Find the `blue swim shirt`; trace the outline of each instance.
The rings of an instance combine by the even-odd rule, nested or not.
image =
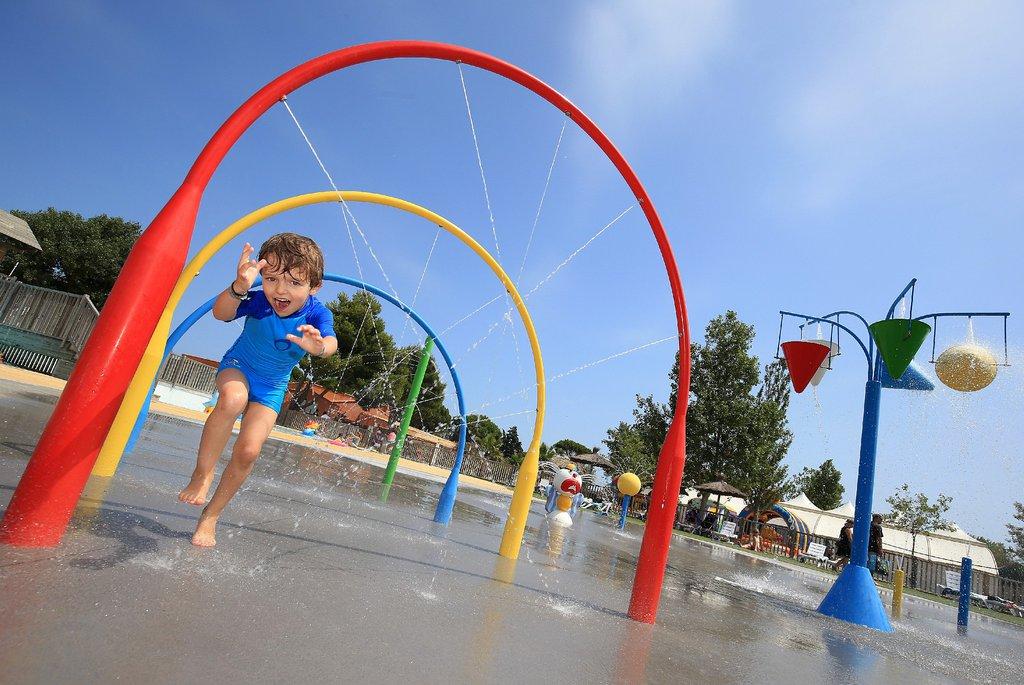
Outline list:
[[[242,333],[224,356],[237,357],[243,360],[266,381],[286,381],[291,371],[307,352],[286,338],[288,333],[302,337],[297,327],[306,324],[316,327],[324,338],[336,336],[333,325],[333,314],[323,303],[313,296],[309,297],[303,307],[287,318],[276,315],[263,290],[250,291],[250,297],[239,305],[234,319],[246,317]]]

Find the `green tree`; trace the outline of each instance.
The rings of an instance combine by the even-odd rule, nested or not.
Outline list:
[[[502,433],[500,448],[501,455],[504,461],[517,465],[522,462],[524,455],[523,447],[519,438],[517,427],[514,425]]]
[[[749,352],[755,335],[753,326],[743,323],[733,310],[713,318],[706,328],[704,342],[691,345],[691,381],[687,419],[687,457],[684,486],[717,479],[720,475],[756,499],[770,500],[781,495],[787,472],[782,461],[793,439],[787,425],[789,396],[788,377],[784,363],[777,360],[767,366],[762,384],[758,358]],[[665,414],[674,411],[678,390],[678,358],[670,373],[671,392]]]
[[[566,438],[558,441],[551,446],[551,451],[555,454],[563,456],[573,456],[586,453],[591,452],[591,449],[580,443],[571,439]]]
[[[1019,581],[1024,581],[1024,564],[1011,547],[1004,543],[991,540],[979,535],[974,537],[988,546],[992,552],[999,572],[999,576]]]
[[[953,530],[953,524],[942,517],[950,509],[951,497],[939,493],[934,503],[930,502],[927,496],[922,493],[911,494],[907,484],[903,484],[897,491],[886,499],[891,508],[891,513],[885,517],[890,526],[909,532],[912,536],[911,565],[911,588],[916,583],[917,565],[915,556],[917,535],[939,530]]]
[[[832,459],[827,459],[817,468],[804,467],[800,473],[792,479],[789,489],[793,496],[802,492],[818,507],[824,509],[832,509],[838,507],[841,503],[845,489],[841,482],[841,473],[834,465]]]
[[[411,423],[413,427],[432,432],[440,430],[444,432],[451,425],[452,417],[444,402],[446,385],[442,380],[433,356],[427,367]],[[388,392],[386,401],[393,404],[396,410],[403,411],[422,351],[421,347],[413,345],[397,349],[392,363],[389,384],[383,389]]]
[[[340,292],[335,299],[325,303],[334,316],[334,328],[339,341],[338,354],[325,358],[304,357],[291,377],[302,382],[295,396],[306,398],[313,383],[331,390],[353,395],[363,407],[386,405],[393,409],[397,406],[388,390],[387,373],[395,359],[395,345],[381,317],[382,305],[373,294],[358,290],[352,297]]]
[[[548,461],[554,454],[550,450],[546,443],[542,442],[539,447],[539,461]]]
[[[792,442],[792,435],[788,429],[787,414],[790,399],[788,370],[783,360],[775,360],[765,367],[765,378],[757,392],[751,416],[751,446],[741,457],[742,469],[737,480],[739,487],[748,493],[748,502],[758,514],[781,499],[785,490],[788,472],[787,466],[782,463]]]
[[[1024,562],[1024,525],[1007,524],[1007,529],[1011,545],[1010,550],[1017,560]],[[1020,502],[1014,502],[1015,512],[1014,517],[1016,521],[1024,524],[1024,505]]]
[[[608,438],[602,441],[609,448],[609,458],[620,473],[627,471],[635,473],[645,482],[650,482],[656,469],[657,463],[667,432],[669,418],[666,406],[655,401],[653,396],[636,395],[637,406],[633,411],[633,423],[622,422],[616,427],[607,431]]]
[[[387,405],[393,418],[397,418],[403,410],[422,348],[416,344],[397,349],[381,315],[383,305],[375,296],[364,291],[359,291],[350,297],[342,292],[326,305],[334,315],[335,330],[339,340],[339,353],[327,358],[303,358],[292,379],[305,381],[296,396],[306,397],[309,385],[314,383],[328,389],[353,395],[363,407]],[[452,416],[443,401],[446,387],[433,357],[427,368],[411,425],[422,430],[447,432],[452,423]]]
[[[636,429],[631,423],[621,422],[617,426],[606,431],[608,436],[603,442],[608,449],[610,461],[614,464],[617,473],[632,472],[639,476],[642,482],[651,482],[656,468],[657,454],[652,454]]]
[[[104,304],[132,247],[141,234],[141,225],[118,217],[99,215],[87,219],[77,213],[50,208],[39,212],[11,211],[14,215],[26,221],[43,249],[39,250],[18,243],[12,244],[4,260],[7,272],[17,261],[19,278],[26,283],[77,294],[87,294],[98,309]]]
[[[469,414],[467,418],[468,427],[467,431],[469,443],[476,446],[485,457],[498,460],[501,456],[501,445],[503,434],[502,430],[486,415],[478,414]],[[450,437],[454,440],[457,436],[457,430]]]

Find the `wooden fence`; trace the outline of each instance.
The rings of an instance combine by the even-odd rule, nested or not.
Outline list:
[[[161,368],[158,379],[168,384],[180,386],[203,392],[212,394],[216,387],[216,369],[206,364],[201,363],[193,359],[180,355],[171,354]]]
[[[84,346],[100,314],[87,295],[77,295],[26,284],[13,279],[0,278],[0,324],[24,331],[58,339],[69,350],[71,359],[76,359]]]

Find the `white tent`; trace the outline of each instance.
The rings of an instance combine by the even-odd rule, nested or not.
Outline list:
[[[912,548],[915,557],[922,560],[958,566],[962,557],[970,557],[976,570],[994,574],[999,571],[992,553],[985,544],[978,541],[955,524],[953,531],[938,531],[927,534],[918,534],[915,548],[910,533],[883,525],[883,550],[898,554],[910,555]],[[854,517],[854,506],[847,502],[832,510],[820,510],[802,492],[801,495],[780,505],[802,520],[811,534],[836,539],[845,521]]]
[[[722,496],[721,501],[722,507],[735,514],[739,514],[746,506],[746,501],[741,497]],[[702,494],[691,488],[689,488],[679,495],[679,504],[684,507],[693,500],[701,500]],[[715,504],[718,500],[718,496],[713,495],[709,497],[709,504]]]
[[[782,506],[786,507],[793,506],[806,511],[822,511],[812,503],[803,491],[798,496],[791,500],[781,503]]]
[[[838,516],[843,516],[847,518],[853,518],[855,513],[855,507],[851,502],[847,501],[835,508],[828,510],[828,513]]]
[[[971,557],[975,569],[997,575],[998,570],[993,554],[987,547],[954,524],[954,530],[918,535],[914,555],[922,560],[953,565],[958,565],[962,557]],[[810,534],[838,540],[840,530],[847,519],[853,519],[855,510],[852,502],[846,502],[831,510],[822,510],[815,506],[803,492],[796,497],[779,505],[804,522]],[[912,548],[912,536],[907,532],[883,526],[883,547],[885,551],[909,556]],[[743,498],[722,496],[722,507],[737,515],[747,506]],[[692,500],[700,500],[701,494],[692,489],[688,489],[678,497],[680,505],[684,506]]]

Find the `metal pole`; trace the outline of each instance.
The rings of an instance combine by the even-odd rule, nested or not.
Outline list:
[[[619,521],[618,528],[621,530],[625,528],[627,514],[631,501],[632,497],[629,495],[623,495],[622,504],[622,508]]]
[[[866,567],[868,558],[868,547],[870,532],[878,431],[880,408],[881,383],[875,379],[866,383],[860,456],[855,505],[855,517],[851,564]]]
[[[900,618],[902,610],[903,593],[905,581],[905,573],[903,569],[898,569],[894,572],[893,585],[893,591],[891,612],[892,618]]]
[[[433,348],[433,337],[427,337],[407,398],[404,413],[398,434],[387,465],[383,481],[383,487],[380,498],[383,501],[387,499],[404,445],[413,414]]]
[[[867,567],[868,550],[880,408],[881,384],[879,380],[869,380],[866,384],[856,498],[856,508],[851,561],[843,570],[818,608],[819,613],[886,632],[892,632],[892,628],[871,575]]]
[[[968,626],[972,583],[972,559],[963,556],[961,563],[959,597],[957,623],[959,633],[966,634]]]

